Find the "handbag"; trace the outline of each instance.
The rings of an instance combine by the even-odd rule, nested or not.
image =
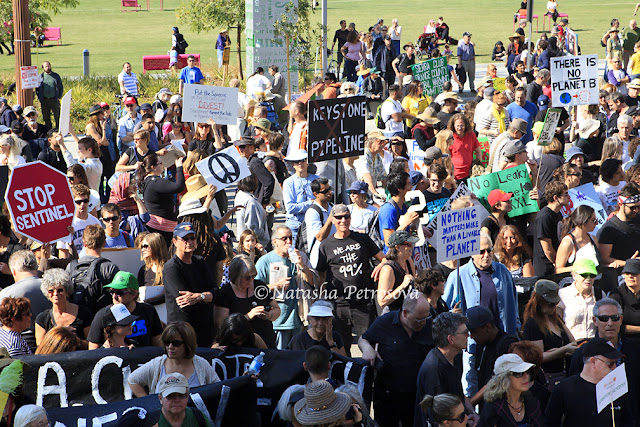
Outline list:
[[[557,373],[544,373],[544,376],[547,388],[550,392],[563,380],[568,377],[567,376],[565,372],[559,372]]]

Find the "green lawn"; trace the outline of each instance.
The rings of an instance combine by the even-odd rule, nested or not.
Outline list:
[[[187,52],[199,52],[205,65],[216,62],[215,41],[218,32],[195,34],[176,19],[175,10],[180,0],[164,0],[164,11],[159,10],[159,0],[151,0],[151,11],[146,12],[146,0],[141,0],[143,12],[120,12],[120,0],[80,0],[80,6],[53,17],[51,26],[62,26],[62,47],[50,43],[46,48],[32,51],[32,63],[39,65],[43,60],[49,60],[57,72],[66,75],[78,75],[82,73],[82,51],[89,48],[92,74],[115,75],[121,71],[122,62],[131,61],[135,73],[142,73],[142,56],[146,54],[166,54],[171,42],[171,26],[178,25],[190,45]],[[502,40],[506,45],[512,30],[513,14],[520,1],[493,0],[450,0],[446,2],[431,1],[423,3],[407,0],[396,0],[392,4],[378,0],[328,0],[329,39],[341,18],[355,22],[359,30],[365,30],[382,16],[389,25],[392,18],[398,17],[403,28],[403,41],[415,41],[429,19],[442,15],[450,26],[453,37],[460,39],[463,31],[472,31],[479,62],[489,62],[491,50],[496,40]],[[577,31],[583,53],[596,53],[603,57],[604,52],[599,43],[599,39],[608,27],[611,19],[617,16],[625,26],[632,17],[635,2],[606,4],[605,0],[561,0],[558,11],[569,14],[570,24]],[[14,56],[0,56],[0,74],[12,73],[15,65]],[[542,31],[542,19],[546,1],[536,0],[535,12],[539,17],[539,26]],[[232,63],[237,58],[232,51]]]

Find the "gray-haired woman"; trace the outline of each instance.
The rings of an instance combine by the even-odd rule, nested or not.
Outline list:
[[[46,411],[43,407],[37,405],[29,404],[19,408],[15,415],[13,427],[35,427],[48,426],[49,424]]]
[[[90,329],[92,318],[91,312],[87,308],[70,302],[69,300],[74,291],[69,275],[62,269],[57,268],[47,270],[42,277],[41,289],[43,294],[52,302],[52,308],[44,311],[38,314],[35,321],[35,330],[36,344],[40,345],[46,333],[51,329],[57,326],[61,326],[66,327],[74,332],[81,341],[79,350],[88,348],[88,343],[86,339]]]

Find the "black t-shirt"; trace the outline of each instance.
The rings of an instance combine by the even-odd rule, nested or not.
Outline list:
[[[246,298],[238,298],[230,284],[222,285],[215,302],[215,306],[229,308],[229,314],[237,313],[246,314],[255,307],[261,305],[265,307],[269,307],[273,298],[271,293],[268,289],[264,292],[259,288],[266,288],[266,284],[258,280],[254,280],[254,294]],[[265,342],[269,348],[275,348],[276,338],[272,322],[268,320],[255,317],[249,321],[253,331],[259,335]],[[258,295],[264,296],[260,299]]]
[[[560,243],[558,233],[558,225],[563,219],[561,213],[552,211],[547,205],[538,212],[534,224],[534,237],[533,264],[535,275],[541,278],[549,278],[555,273],[554,264],[546,257],[539,239],[546,238],[551,239],[552,247],[557,250]]]
[[[438,126],[438,129],[441,130],[446,129],[450,119],[451,119],[456,112],[450,113],[448,113],[442,110],[437,113],[437,117],[439,121],[439,124],[435,125],[434,127]]]
[[[495,360],[499,357],[507,353],[510,345],[518,340],[515,336],[507,334],[500,329],[495,339],[482,348],[478,344],[476,354],[476,364],[475,366],[478,373],[478,390],[485,386],[493,375]]]
[[[486,228],[488,229],[493,242],[495,242],[500,230],[500,228],[493,215],[490,215],[484,219],[481,224],[481,228]]]
[[[177,307],[176,298],[180,295],[179,291],[188,291],[196,293],[211,292],[214,296],[214,302],[216,297],[216,290],[207,265],[203,258],[193,255],[191,264],[185,263],[175,255],[165,263],[163,270],[164,293],[166,302],[168,323],[179,321],[185,321],[191,324],[197,332],[198,346],[211,347],[215,336],[213,324],[213,303],[199,302],[184,308]]]
[[[138,162],[142,162],[146,157],[155,152],[150,149],[148,150],[146,154],[142,155],[136,148],[137,147],[129,147],[124,153],[128,155],[129,159],[126,165],[129,166],[135,165]]]
[[[518,81],[522,81],[523,78],[525,78],[527,84],[531,83],[534,79],[533,75],[530,73],[525,71],[524,73],[520,73],[516,72],[515,75],[515,77]]]
[[[600,160],[602,156],[603,143],[603,139],[599,137],[593,137],[595,138],[585,139],[581,138],[577,141],[576,146],[582,149],[585,155],[585,163]]]
[[[84,329],[92,325],[92,314],[85,306],[78,306],[78,312],[75,319],[69,326],[75,328],[74,332],[78,337],[79,339],[83,340],[87,339],[84,334]],[[48,309],[38,314],[34,322],[41,327],[47,332],[57,326],[52,313],[52,309]]]
[[[630,95],[626,95],[625,99],[625,103],[630,107],[633,107],[638,105],[638,98],[636,97],[631,97]]]
[[[360,233],[351,232],[345,239],[339,239],[332,235],[320,243],[317,271],[331,271],[332,277],[331,289],[336,289],[338,296],[347,300],[351,304],[363,304],[370,303],[371,299],[365,299],[363,295],[356,291],[377,289],[375,283],[371,277],[372,270],[370,261],[380,250],[368,235]]]
[[[176,178],[175,182],[156,176],[146,176],[143,187],[144,202],[150,214],[154,215],[174,221],[177,221],[176,204],[176,195],[184,190],[185,186],[185,178],[183,172],[182,166],[176,168],[175,174]]]
[[[623,310],[623,325],[627,325],[640,326],[640,300],[627,286],[625,282],[611,293],[611,298],[612,298],[619,302]],[[638,337],[637,333],[631,336]]]
[[[410,59],[406,53],[402,53],[396,58],[400,60],[397,65],[398,72],[404,74],[412,74],[411,65],[415,65],[415,54]]]
[[[37,160],[42,161],[52,167],[66,174],[67,166],[63,156],[62,151],[57,152],[50,147],[47,147],[38,154]]]
[[[341,30],[343,29],[339,29],[335,31],[335,32],[333,40],[334,44],[337,40],[338,48],[339,49],[346,43],[347,39],[347,37],[350,31],[347,29]]]
[[[287,347],[287,349],[292,350],[300,350],[305,351],[311,347],[317,345],[319,345],[329,350],[336,350],[344,347],[343,341],[339,333],[335,331],[332,331],[332,336],[334,341],[335,347],[331,348],[328,343],[324,336],[321,341],[317,341],[309,335],[308,331],[305,331],[297,335],[292,338]]]
[[[11,255],[15,252],[25,249],[24,245],[19,244],[17,240],[12,239],[7,246],[7,248],[4,253],[0,253],[0,262],[7,264]],[[14,283],[14,277],[10,274],[6,274],[0,273],[0,288],[4,289]]]
[[[148,346],[152,346],[152,337],[161,335],[163,330],[161,322],[155,308],[149,304],[137,302],[135,308],[131,314],[141,317],[133,323],[133,334],[127,337],[136,341],[137,347]],[[104,329],[107,325],[107,319],[111,317],[110,312],[112,304],[99,310],[94,317],[87,341],[101,345],[105,342]]]
[[[602,225],[597,235],[600,244],[611,244],[612,248],[610,256],[615,259],[624,260],[630,259],[638,248],[637,246],[640,241],[640,227],[635,221],[623,221],[614,215]]]
[[[203,150],[206,154],[206,157],[210,156],[215,153],[216,149],[213,141],[207,140],[203,141],[196,139],[192,139],[189,144],[188,151],[193,151],[197,149]]]
[[[530,341],[543,341],[544,351],[562,347],[570,342],[569,338],[563,328],[561,328],[561,337],[552,332],[545,334],[542,332],[536,320],[532,318],[528,319],[523,328],[522,334],[524,339]],[[570,364],[570,358],[559,358],[542,364],[543,370],[547,373],[551,373],[566,372]]]
[[[439,314],[450,311],[449,307],[448,306],[445,301],[441,298],[439,298],[436,304],[436,307],[430,306],[430,313],[431,317],[435,319]],[[438,264],[433,268],[440,271],[439,267],[437,266],[443,267],[448,269],[448,267],[444,267],[442,264]],[[445,280],[446,282],[446,277]]]

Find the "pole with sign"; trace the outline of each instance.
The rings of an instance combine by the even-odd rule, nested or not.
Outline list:
[[[552,140],[555,136],[555,132],[560,119],[561,111],[559,108],[549,108],[545,117],[543,128],[539,136],[537,143],[538,146],[547,146]]]

